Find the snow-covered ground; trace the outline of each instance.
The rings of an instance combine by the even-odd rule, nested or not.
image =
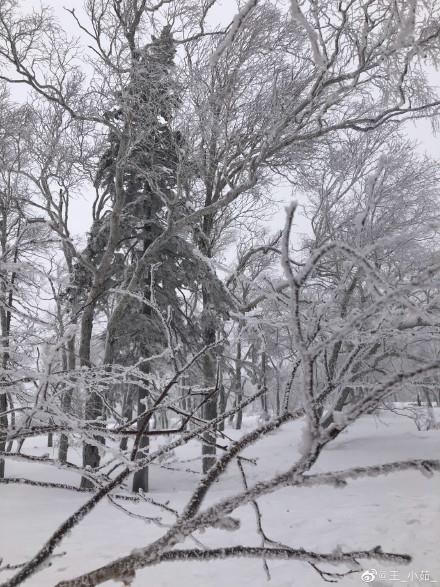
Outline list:
[[[424,585],[440,583],[440,474],[429,479],[417,472],[410,471],[349,482],[347,488],[339,489],[330,487],[288,488],[260,500],[264,527],[269,537],[293,546],[329,552],[339,545],[345,549],[367,549],[380,544],[384,550],[411,553],[415,560],[407,567],[371,563],[377,572],[373,585]],[[162,529],[126,515],[107,502],[101,504],[74,530],[56,552],[67,551],[67,555],[53,560],[52,566],[30,579],[26,584],[35,587],[51,587],[62,579],[74,577],[144,545],[161,535]],[[314,472],[418,458],[440,458],[440,430],[419,432],[410,420],[387,413],[380,416],[365,416],[326,450],[314,468]],[[86,495],[65,490],[15,485],[0,485],[0,556],[5,563],[20,563],[31,557],[63,519],[84,503]],[[138,572],[132,587],[256,587],[268,584],[260,560],[230,560],[205,563],[167,563]],[[247,464],[246,470],[249,482],[267,478],[274,472],[284,470],[297,454],[302,424],[294,423],[271,435],[244,454],[258,460],[258,465]],[[151,497],[180,509],[200,477],[192,472],[176,472],[153,467],[151,471]],[[233,533],[213,528],[197,538],[208,547],[230,544],[261,545],[255,530],[255,513],[250,505],[235,512],[242,520],[241,529]],[[270,585],[277,587],[311,587],[325,585],[319,575],[308,564],[286,561],[269,562],[272,579]],[[46,466],[7,460],[7,476],[76,483],[75,475]],[[243,486],[237,465],[231,465],[222,481],[216,484],[206,502],[222,497]],[[184,467],[198,469],[199,445],[194,442],[175,454],[177,458],[188,460]],[[149,504],[121,504],[134,512],[163,517],[164,523],[172,520]],[[41,454],[51,451],[43,446],[43,439],[25,441],[25,451]],[[364,585],[359,573],[340,579],[341,586]],[[244,431],[255,425],[255,420],[247,419]],[[5,580],[9,573],[2,572],[0,580]],[[230,434],[237,437],[237,432],[227,430]]]

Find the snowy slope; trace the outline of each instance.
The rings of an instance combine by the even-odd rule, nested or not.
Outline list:
[[[260,501],[266,533],[273,539],[295,546],[330,552],[338,545],[348,549],[365,549],[381,544],[384,550],[414,554],[414,561],[407,568],[371,564],[378,573],[373,585],[423,585],[440,583],[440,558],[437,553],[440,540],[440,475],[429,479],[413,471],[351,481],[345,489],[325,487],[285,489]],[[154,525],[129,517],[107,502],[100,505],[69,536],[58,551],[67,551],[67,555],[53,560],[53,565],[25,583],[34,587],[48,587],[105,563],[160,536],[163,530]],[[365,416],[328,448],[314,468],[315,472],[415,458],[440,458],[440,431],[418,432],[411,421],[391,414],[385,414],[379,417]],[[85,495],[63,490],[14,485],[0,485],[0,555],[6,563],[19,563],[30,557],[62,520],[84,502]],[[134,587],[228,587],[232,584],[242,587],[267,585],[261,560],[231,560],[205,563],[167,563],[141,571],[134,582]],[[258,465],[247,464],[246,471],[249,482],[267,478],[273,472],[283,470],[297,453],[301,424],[295,423],[270,436],[244,454],[258,460]],[[151,468],[151,496],[178,509],[183,506],[198,478],[196,474]],[[241,530],[232,533],[214,529],[197,536],[202,543],[211,546],[234,544],[259,545],[260,538],[255,531],[255,515],[251,506],[236,511],[242,522]],[[280,587],[325,585],[320,576],[307,564],[287,561],[269,562],[273,586]],[[55,470],[47,466],[7,461],[7,475],[76,483],[75,474]],[[221,497],[241,488],[241,478],[237,466],[232,465],[207,501]],[[171,520],[149,504],[122,504],[133,512],[162,517],[164,523]],[[196,459],[199,449],[196,442],[175,453],[181,459]],[[41,454],[52,450],[37,446],[44,441],[28,441],[26,450]],[[359,575],[355,574],[341,579],[340,585],[363,585]],[[185,464],[193,469],[198,468],[198,461]],[[254,421],[246,420],[247,428],[255,425]],[[5,579],[8,573],[2,572],[1,579]]]

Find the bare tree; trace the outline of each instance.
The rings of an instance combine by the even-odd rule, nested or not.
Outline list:
[[[35,269],[35,263],[48,244],[48,232],[33,216],[26,184],[19,171],[28,165],[28,154],[27,146],[29,113],[26,107],[16,107],[8,101],[8,97],[5,93],[2,97],[2,110],[0,156],[0,234],[1,268],[0,306],[2,391],[0,395],[0,412],[2,436],[8,428],[8,414],[15,417],[15,411],[13,400],[15,386],[10,384],[10,375],[21,363],[20,353],[21,341],[27,326],[36,316],[32,306],[34,302],[33,297],[41,277]],[[0,458],[0,477],[4,477],[4,461]],[[4,453],[6,444],[3,440],[0,444],[0,452]]]

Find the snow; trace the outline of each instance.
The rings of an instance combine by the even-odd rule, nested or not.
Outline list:
[[[259,0],[248,0],[248,1],[235,16],[224,39],[220,42],[210,59],[211,65],[215,65],[226,50],[230,48],[240,30],[244,22],[250,13],[257,4]]]
[[[364,568],[378,571],[373,585],[397,585],[396,575],[408,585],[427,584],[427,576],[440,583],[440,560],[438,556],[438,542],[440,535],[440,475],[428,479],[416,471],[405,471],[381,477],[349,481],[345,488],[322,486],[287,488],[260,500],[263,527],[270,538],[298,547],[330,552],[336,548],[351,549],[372,548],[380,544],[385,551],[411,553],[415,559],[407,568],[366,562]],[[131,518],[107,502],[100,504],[67,538],[56,552],[67,551],[68,555],[53,559],[51,566],[30,579],[25,585],[36,587],[49,587],[139,548],[162,535],[164,529],[140,519]],[[378,416],[364,416],[327,448],[312,471],[323,472],[414,458],[431,459],[440,457],[440,430],[419,432],[411,420],[389,413],[382,413]],[[54,529],[86,499],[85,495],[64,490],[15,485],[0,485],[0,555],[5,565],[23,562],[38,549]],[[230,586],[231,580],[239,587],[267,585],[262,562],[257,560],[236,559],[226,561],[165,563],[138,572],[132,587],[208,587]],[[257,459],[257,465],[243,462],[249,484],[267,478],[274,473],[282,471],[298,454],[304,423],[296,422],[284,427],[244,453],[246,457]],[[199,477],[187,471],[171,471],[152,466],[150,498],[181,511]],[[240,529],[233,530],[227,522],[196,536],[201,543],[213,547],[238,544],[259,545],[260,538],[255,531],[255,512],[250,505],[233,512],[233,519],[241,519]],[[311,587],[323,585],[323,579],[305,563],[281,561],[268,562],[272,578],[271,585],[278,587],[306,586]],[[72,471],[56,470],[47,465],[7,460],[7,476],[77,483],[78,479]],[[231,465],[206,499],[207,505],[242,488],[240,471],[236,465]],[[173,522],[172,514],[149,503],[117,502],[137,514],[162,518],[163,523]],[[195,442],[175,451],[177,460],[190,460],[192,469],[198,468],[199,445]],[[24,450],[39,455],[49,452],[42,439],[26,440]],[[339,580],[342,586],[363,585],[358,573]],[[255,426],[255,419],[246,418],[244,432]],[[240,432],[228,430],[228,434],[238,437]],[[5,580],[9,574],[2,571],[0,578]],[[184,546],[194,546],[189,540]]]
[[[312,51],[313,59],[316,66],[322,71],[326,71],[327,67],[327,62],[321,51],[319,39],[318,35],[315,29],[303,14],[299,5],[298,0],[290,0],[292,17],[302,25],[308,36]]]

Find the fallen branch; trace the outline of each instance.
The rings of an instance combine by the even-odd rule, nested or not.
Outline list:
[[[195,549],[184,549],[164,552],[144,566],[149,566],[164,562],[224,560],[232,558],[254,558],[276,560],[295,560],[310,563],[352,564],[357,563],[358,559],[365,560],[372,560],[392,562],[399,564],[409,564],[412,560],[409,555],[403,554],[383,552],[380,545],[370,550],[351,551],[347,552],[336,551],[332,553],[319,553],[302,549],[236,546],[230,547],[203,550]],[[105,575],[99,576],[100,572],[106,572],[106,566],[93,572],[95,576],[91,581],[89,573],[71,580],[61,581],[54,587],[77,587],[92,586],[106,581]],[[127,582],[135,576],[129,568],[124,572],[122,568],[118,578]]]

